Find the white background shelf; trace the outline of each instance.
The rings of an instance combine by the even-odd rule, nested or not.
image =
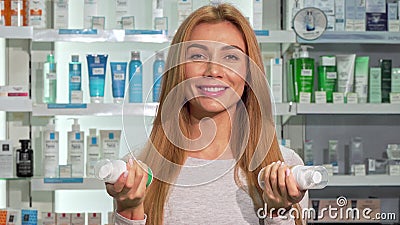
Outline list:
[[[400,114],[400,104],[297,104],[297,114]]]
[[[0,100],[0,111],[13,112],[31,112],[32,110],[32,102],[30,99],[18,97],[1,97]]]
[[[356,186],[400,186],[400,176],[378,175],[357,176],[343,175],[333,175],[335,176],[330,176],[329,179],[328,186],[337,186],[341,187]]]
[[[33,35],[33,28],[31,27],[20,27],[4,26],[0,26],[0,36],[1,38],[16,39],[31,39]]]
[[[294,32],[295,31],[276,31],[270,30],[268,36],[257,36],[257,40],[261,43],[296,43],[296,36]]]
[[[45,191],[66,190],[101,190],[105,189],[105,183],[95,178],[84,178],[82,183],[44,183],[44,179],[42,178],[32,178],[31,181],[31,187],[32,191]]]
[[[378,31],[358,32],[350,32],[326,31],[321,37],[315,40],[309,41],[304,40],[298,37],[298,43],[315,43],[313,44],[319,43],[323,44],[328,43],[336,44],[340,43],[361,44],[400,44],[400,32],[383,32]]]
[[[136,103],[124,104],[102,103],[97,104],[86,104],[87,108],[53,108],[49,109],[47,104],[35,104],[32,109],[32,116],[44,116],[67,115],[72,115],[95,116],[120,116],[124,115],[135,116],[154,116],[158,107],[158,103]]]

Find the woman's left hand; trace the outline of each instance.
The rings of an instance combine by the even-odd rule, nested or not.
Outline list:
[[[297,203],[301,201],[304,196],[305,192],[298,189],[297,184],[293,175],[289,167],[283,162],[278,161],[271,164],[266,167],[265,168],[264,176],[265,188],[263,192],[263,197],[264,201],[267,205],[269,211],[274,207],[276,211],[280,208],[288,208]]]

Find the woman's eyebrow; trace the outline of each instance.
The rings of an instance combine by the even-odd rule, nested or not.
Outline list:
[[[207,46],[195,43],[194,44],[190,44],[187,48],[187,50],[191,48],[199,48],[204,50],[208,50],[208,47]]]
[[[226,45],[220,49],[225,50],[237,49],[244,53],[245,53],[245,51],[239,47],[235,45]]]

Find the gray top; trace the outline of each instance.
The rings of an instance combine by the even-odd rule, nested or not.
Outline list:
[[[164,224],[168,225],[187,224],[260,224],[260,221],[255,211],[251,198],[244,190],[237,186],[234,180],[234,171],[233,167],[235,163],[235,159],[223,160],[208,160],[193,158],[189,157],[181,171],[177,179],[177,185],[171,186],[170,194],[165,206],[164,219]],[[303,163],[300,157],[292,150],[281,146],[281,150],[286,164],[291,165],[302,165]],[[146,218],[143,220],[128,220],[115,212],[115,224],[122,225],[146,225]],[[294,224],[294,219],[282,219],[277,217],[271,218],[268,217],[263,220],[266,224]],[[300,203],[302,208],[308,207],[308,195],[306,195]],[[240,178],[244,186],[246,183],[243,174]]]

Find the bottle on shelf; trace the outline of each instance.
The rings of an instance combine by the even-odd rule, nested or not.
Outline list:
[[[153,102],[158,102],[159,100],[160,91],[161,85],[161,81],[162,75],[164,71],[165,64],[164,57],[164,53],[160,51],[158,52],[156,52],[156,58],[153,64]]]
[[[86,167],[87,165],[86,172],[86,176],[89,177],[94,177],[95,173],[94,169],[97,162],[100,158],[100,148],[99,137],[95,128],[91,128],[93,129],[89,129],[89,135],[87,138],[87,146]]]
[[[140,52],[138,51],[132,51],[131,54],[131,59],[129,63],[129,103],[141,103],[143,100],[143,90],[142,63],[140,59]]]
[[[57,81],[56,64],[55,59],[53,53],[51,53],[47,55],[47,60],[44,64],[43,69],[43,103],[56,103],[57,93]]]
[[[58,177],[59,155],[59,133],[55,129],[54,119],[51,119],[49,123],[46,127],[43,133],[43,176],[46,177],[55,178],[53,177]]]
[[[318,189],[322,189],[327,186],[328,182],[328,173],[325,167],[321,166],[308,166],[298,165],[291,168],[291,171],[297,183],[298,188],[301,190]],[[259,186],[263,189],[265,189],[265,183],[263,179],[265,170],[265,168],[264,168],[262,169],[261,169],[258,175],[258,182]]]
[[[72,177],[83,177],[84,175],[84,132],[80,130],[80,126],[78,122],[78,119],[75,118],[72,126],[72,130],[68,132],[68,156],[67,163],[71,165],[72,167]]]
[[[83,99],[81,88],[81,62],[79,62],[79,55],[72,55],[71,57],[71,61],[69,64],[69,103],[82,103],[82,97]]]
[[[309,103],[311,102],[311,96],[313,92],[314,76],[314,59],[309,57],[309,53],[306,49],[314,47],[306,45],[300,45],[301,49],[299,57],[295,61],[295,78],[296,102],[300,102]]]
[[[33,151],[29,146],[30,140],[20,140],[21,146],[21,148],[16,151],[16,167],[17,177],[32,177],[33,175],[33,164],[34,160]]]

